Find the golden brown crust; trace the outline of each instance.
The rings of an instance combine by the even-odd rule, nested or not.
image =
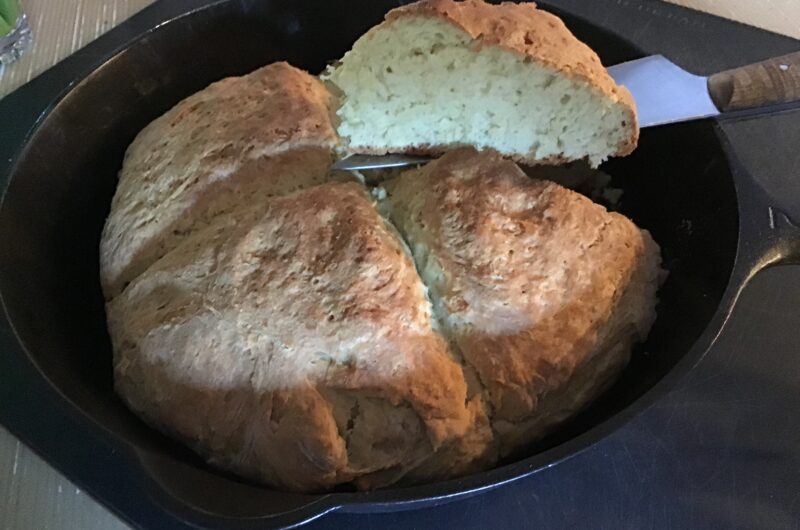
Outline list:
[[[483,469],[545,434],[596,397],[625,366],[632,344],[646,335],[652,320],[659,273],[658,248],[629,221],[553,183],[527,179],[517,166],[494,153],[462,149],[386,183],[393,218],[419,259],[421,247],[428,257],[418,263],[439,313],[440,325],[451,345],[435,330],[418,273],[390,228],[384,224],[360,184],[332,182],[260,203],[243,200],[186,237],[107,305],[109,327],[114,347],[115,386],[128,405],[154,426],[184,442],[215,465],[282,488],[310,491],[350,482],[365,489],[446,478]],[[431,265],[440,275],[426,274]]]
[[[221,194],[245,193],[266,196],[285,192],[286,183],[274,183],[258,180],[264,174],[271,175],[276,171],[264,171],[265,160],[295,149],[317,150],[296,172],[296,187],[319,183],[332,159],[331,152],[338,141],[330,119],[332,98],[319,80],[283,61],[266,66],[243,77],[224,79],[185,99],[145,128],[127,150],[117,189],[101,241],[101,279],[107,298],[113,298],[133,279],[178,242],[198,222],[204,221],[223,206],[217,198]],[[217,199],[215,207],[207,204]]]
[[[191,235],[139,277],[108,305],[109,326],[115,350],[115,387],[135,411],[155,425],[183,441],[216,464],[278,486],[300,490],[322,489],[355,479],[364,488],[395,482],[440,448],[463,436],[472,426],[475,411],[467,411],[466,385],[458,363],[450,356],[444,339],[430,327],[429,307],[413,264],[381,219],[362,187],[352,183],[329,183],[260,204],[243,206],[216,218],[209,226]]]
[[[351,482],[365,489],[446,478],[482,469],[540,436],[592,400],[626,364],[632,343],[644,337],[652,321],[659,270],[658,248],[632,222],[550,182],[527,179],[514,164],[495,155],[462,148],[387,183],[394,219],[414,251],[426,246],[440,277],[425,277],[442,318],[437,328],[420,278],[403,245],[378,214],[362,186],[325,181],[338,142],[331,119],[332,97],[318,80],[284,63],[276,63],[241,78],[224,80],[187,99],[145,129],[129,148],[101,245],[102,279],[114,352],[115,386],[122,398],[148,422],[193,448],[214,465],[284,489],[311,491]],[[615,86],[591,50],[575,40],[558,19],[533,7],[433,0],[391,11],[386,20],[407,16],[437,16],[455,25],[486,45],[499,46],[553,67],[620,101],[636,119],[629,93]],[[635,146],[638,129],[634,133],[617,154],[626,154]]]
[[[628,114],[630,133],[623,143],[618,146],[616,155],[623,156],[632,152],[637,145],[639,132],[634,99],[625,87],[617,85],[605,69],[596,53],[572,34],[561,19],[552,14],[537,8],[534,2],[489,4],[481,0],[423,0],[391,10],[386,16],[387,23],[402,17],[415,16],[436,17],[459,28],[484,45],[501,47],[583,82],[599,91],[606,97],[623,105]],[[544,162],[534,159],[518,159],[520,163],[539,164]]]
[[[624,218],[555,183],[528,179],[517,166],[495,153],[461,149],[385,183],[392,219],[415,252],[418,264],[442,321],[443,328],[485,386],[494,425],[511,425],[539,417],[543,398],[557,392],[566,392],[561,404],[570,414],[586,401],[572,398],[571,394],[595,394],[572,384],[572,376],[591,359],[615,351],[627,356],[631,344],[645,337],[654,316],[655,293],[659,277],[658,250],[648,235]],[[608,363],[621,367],[624,362]]]

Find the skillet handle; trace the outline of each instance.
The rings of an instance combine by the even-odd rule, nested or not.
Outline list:
[[[766,239],[762,244],[765,248],[760,265],[761,269],[776,265],[800,265],[800,224],[778,207],[770,205],[766,207],[765,220],[769,229]]]
[[[729,137],[717,124],[717,133],[729,161],[738,200],[739,217],[738,246],[735,260],[723,301],[709,323],[704,334],[695,342],[695,348],[704,353],[709,351],[725,331],[733,310],[746,286],[760,272],[770,267],[784,265],[800,265],[800,221],[789,214],[779,202],[767,192],[741,162],[736,150]]]
[[[800,51],[793,53],[718,73],[708,77],[708,90],[712,100],[721,112],[726,112],[790,102],[800,99]]]
[[[726,328],[733,309],[744,289],[758,273],[770,267],[784,265],[800,265],[800,223],[794,219],[769,196],[746,170],[739,164],[731,164],[737,193],[739,200],[739,244],[733,269],[729,282],[729,295],[726,302],[713,318],[707,329],[708,333],[699,339],[696,346],[706,352],[715,344]],[[727,149],[730,158],[735,159],[735,155],[731,149]]]
[[[800,265],[800,221],[789,214],[761,187],[748,172],[740,167],[734,170],[737,192],[740,198],[740,244],[733,275],[739,277],[732,279],[743,286],[757,273],[769,267],[781,265]]]

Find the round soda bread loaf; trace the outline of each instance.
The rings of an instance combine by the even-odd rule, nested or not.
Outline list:
[[[515,160],[528,164],[549,164],[585,159],[595,166],[610,156],[626,155],[635,148],[639,134],[633,99],[627,89],[614,83],[595,52],[577,39],[559,18],[528,3],[488,4],[480,0],[425,0],[389,11],[384,22],[364,34],[347,54],[324,74],[342,100],[336,112],[341,121],[338,130],[347,151],[380,154],[396,152],[438,154],[455,147],[470,145],[480,148],[491,148]]]
[[[660,269],[659,250],[648,234],[626,219],[553,182],[526,177],[516,164],[492,150],[455,149],[422,168],[403,172],[374,189],[328,172],[340,146],[331,113],[337,104],[320,80],[285,63],[275,63],[242,77],[223,80],[181,102],[142,131],[127,152],[100,247],[101,276],[114,355],[115,388],[124,401],[147,422],[195,450],[211,464],[274,487],[300,491],[322,491],[344,483],[367,489],[454,477],[489,467],[550,431],[605,389],[627,362],[633,343],[645,337],[653,320]],[[434,19],[457,8],[471,14],[480,5],[428,2],[393,13],[388,20],[405,18],[405,10]],[[516,10],[486,12],[498,26],[515,25]],[[607,100],[615,89],[595,83]]]

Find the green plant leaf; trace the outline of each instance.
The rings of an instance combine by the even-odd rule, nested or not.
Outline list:
[[[12,26],[11,26],[5,21],[4,17],[0,16],[0,36],[4,36],[10,32],[12,30]]]
[[[17,18],[19,14],[19,9],[18,0],[0,0],[0,15],[8,29],[0,29],[0,34],[4,34],[11,30],[15,26]],[[4,28],[1,23],[0,28]]]

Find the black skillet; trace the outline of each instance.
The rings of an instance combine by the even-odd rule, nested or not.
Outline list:
[[[487,490],[541,471],[596,444],[663,397],[700,362],[719,337],[743,286],[762,268],[800,259],[800,231],[785,208],[779,207],[748,174],[727,134],[710,120],[644,130],[639,149],[630,157],[609,162],[602,168],[613,177],[612,185],[624,189],[621,211],[651,231],[661,245],[670,277],[662,289],[657,324],[620,380],[603,398],[549,439],[494,470],[437,484],[365,493],[343,491],[322,495],[302,495],[273,491],[215,472],[186,450],[145,426],[117,400],[112,389],[111,356],[98,281],[98,241],[125,148],[145,124],[191,93],[226,75],[242,74],[271,61],[285,60],[314,72],[343,53],[364,30],[376,23],[395,2],[368,0],[354,2],[242,1],[185,1],[161,2],[1,103],[0,181],[5,192],[0,212],[0,291],[5,311],[0,322],[0,420],[65,473],[131,523],[143,527],[273,528],[293,525],[330,511],[371,513],[428,507]],[[686,11],[646,0],[631,2],[561,0],[546,3],[609,64],[664,50],[642,49],[573,13],[629,30],[636,43],[646,41],[637,26],[666,13],[683,32],[692,27]],[[741,57],[741,64],[797,49],[789,39],[773,38],[761,57]],[[694,25],[723,28],[714,18],[691,14]],[[731,27],[730,34],[753,35],[749,30]],[[736,64],[711,64],[708,70],[719,70]],[[664,35],[650,40],[665,43]]]

